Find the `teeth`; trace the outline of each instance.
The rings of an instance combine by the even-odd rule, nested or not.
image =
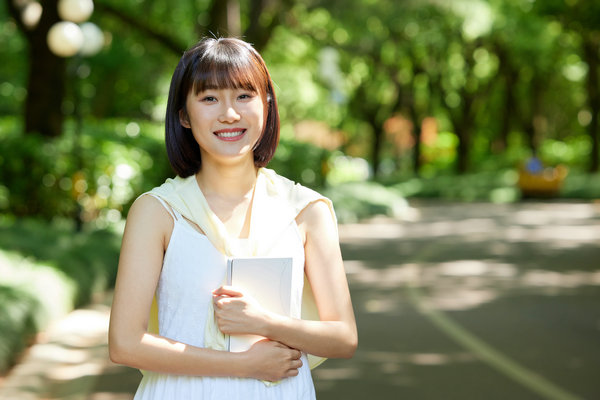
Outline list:
[[[243,134],[244,132],[244,130],[239,130],[241,131],[227,132],[221,132],[216,134],[220,137],[224,137],[229,138],[239,136]]]

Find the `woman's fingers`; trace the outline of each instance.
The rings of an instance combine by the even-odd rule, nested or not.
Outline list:
[[[301,357],[302,353],[299,351],[295,349],[291,349],[293,350],[292,355],[292,359],[295,360],[299,360]]]
[[[292,360],[290,363],[290,368],[288,371],[288,376],[296,376],[299,374],[299,370],[302,366],[303,364],[300,358],[292,358]]]
[[[213,296],[228,297],[242,297],[243,293],[231,286],[221,286],[212,292]]]
[[[239,291],[234,289],[230,286],[222,286],[212,292],[213,296],[213,302],[216,307],[221,308],[224,303],[227,303],[227,299],[235,298],[239,298],[243,297],[243,293]]]
[[[278,342],[266,339],[256,343],[249,351],[256,358],[257,364],[255,369],[256,373],[255,378],[273,381],[277,381],[289,377],[297,376],[303,364],[301,360],[301,352]]]

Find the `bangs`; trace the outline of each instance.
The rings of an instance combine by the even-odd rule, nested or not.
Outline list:
[[[238,54],[220,54],[218,58],[207,52],[203,60],[199,60],[198,67],[193,70],[192,83],[192,89],[196,95],[204,90],[219,89],[242,89],[257,92],[264,95],[266,92],[266,88],[261,82],[263,81],[259,65],[254,65],[251,58],[246,55]]]

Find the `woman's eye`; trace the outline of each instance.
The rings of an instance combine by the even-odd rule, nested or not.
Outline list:
[[[254,94],[246,93],[242,94],[237,97],[242,100],[246,99],[250,99],[254,97]]]
[[[216,101],[216,98],[212,96],[206,96],[202,98],[201,101],[206,102],[212,102]]]

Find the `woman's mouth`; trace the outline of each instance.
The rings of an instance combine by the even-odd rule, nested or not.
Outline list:
[[[215,131],[214,133],[219,139],[229,141],[233,141],[237,140],[242,137],[245,133],[247,129],[235,128],[232,128],[228,129],[224,129]]]

